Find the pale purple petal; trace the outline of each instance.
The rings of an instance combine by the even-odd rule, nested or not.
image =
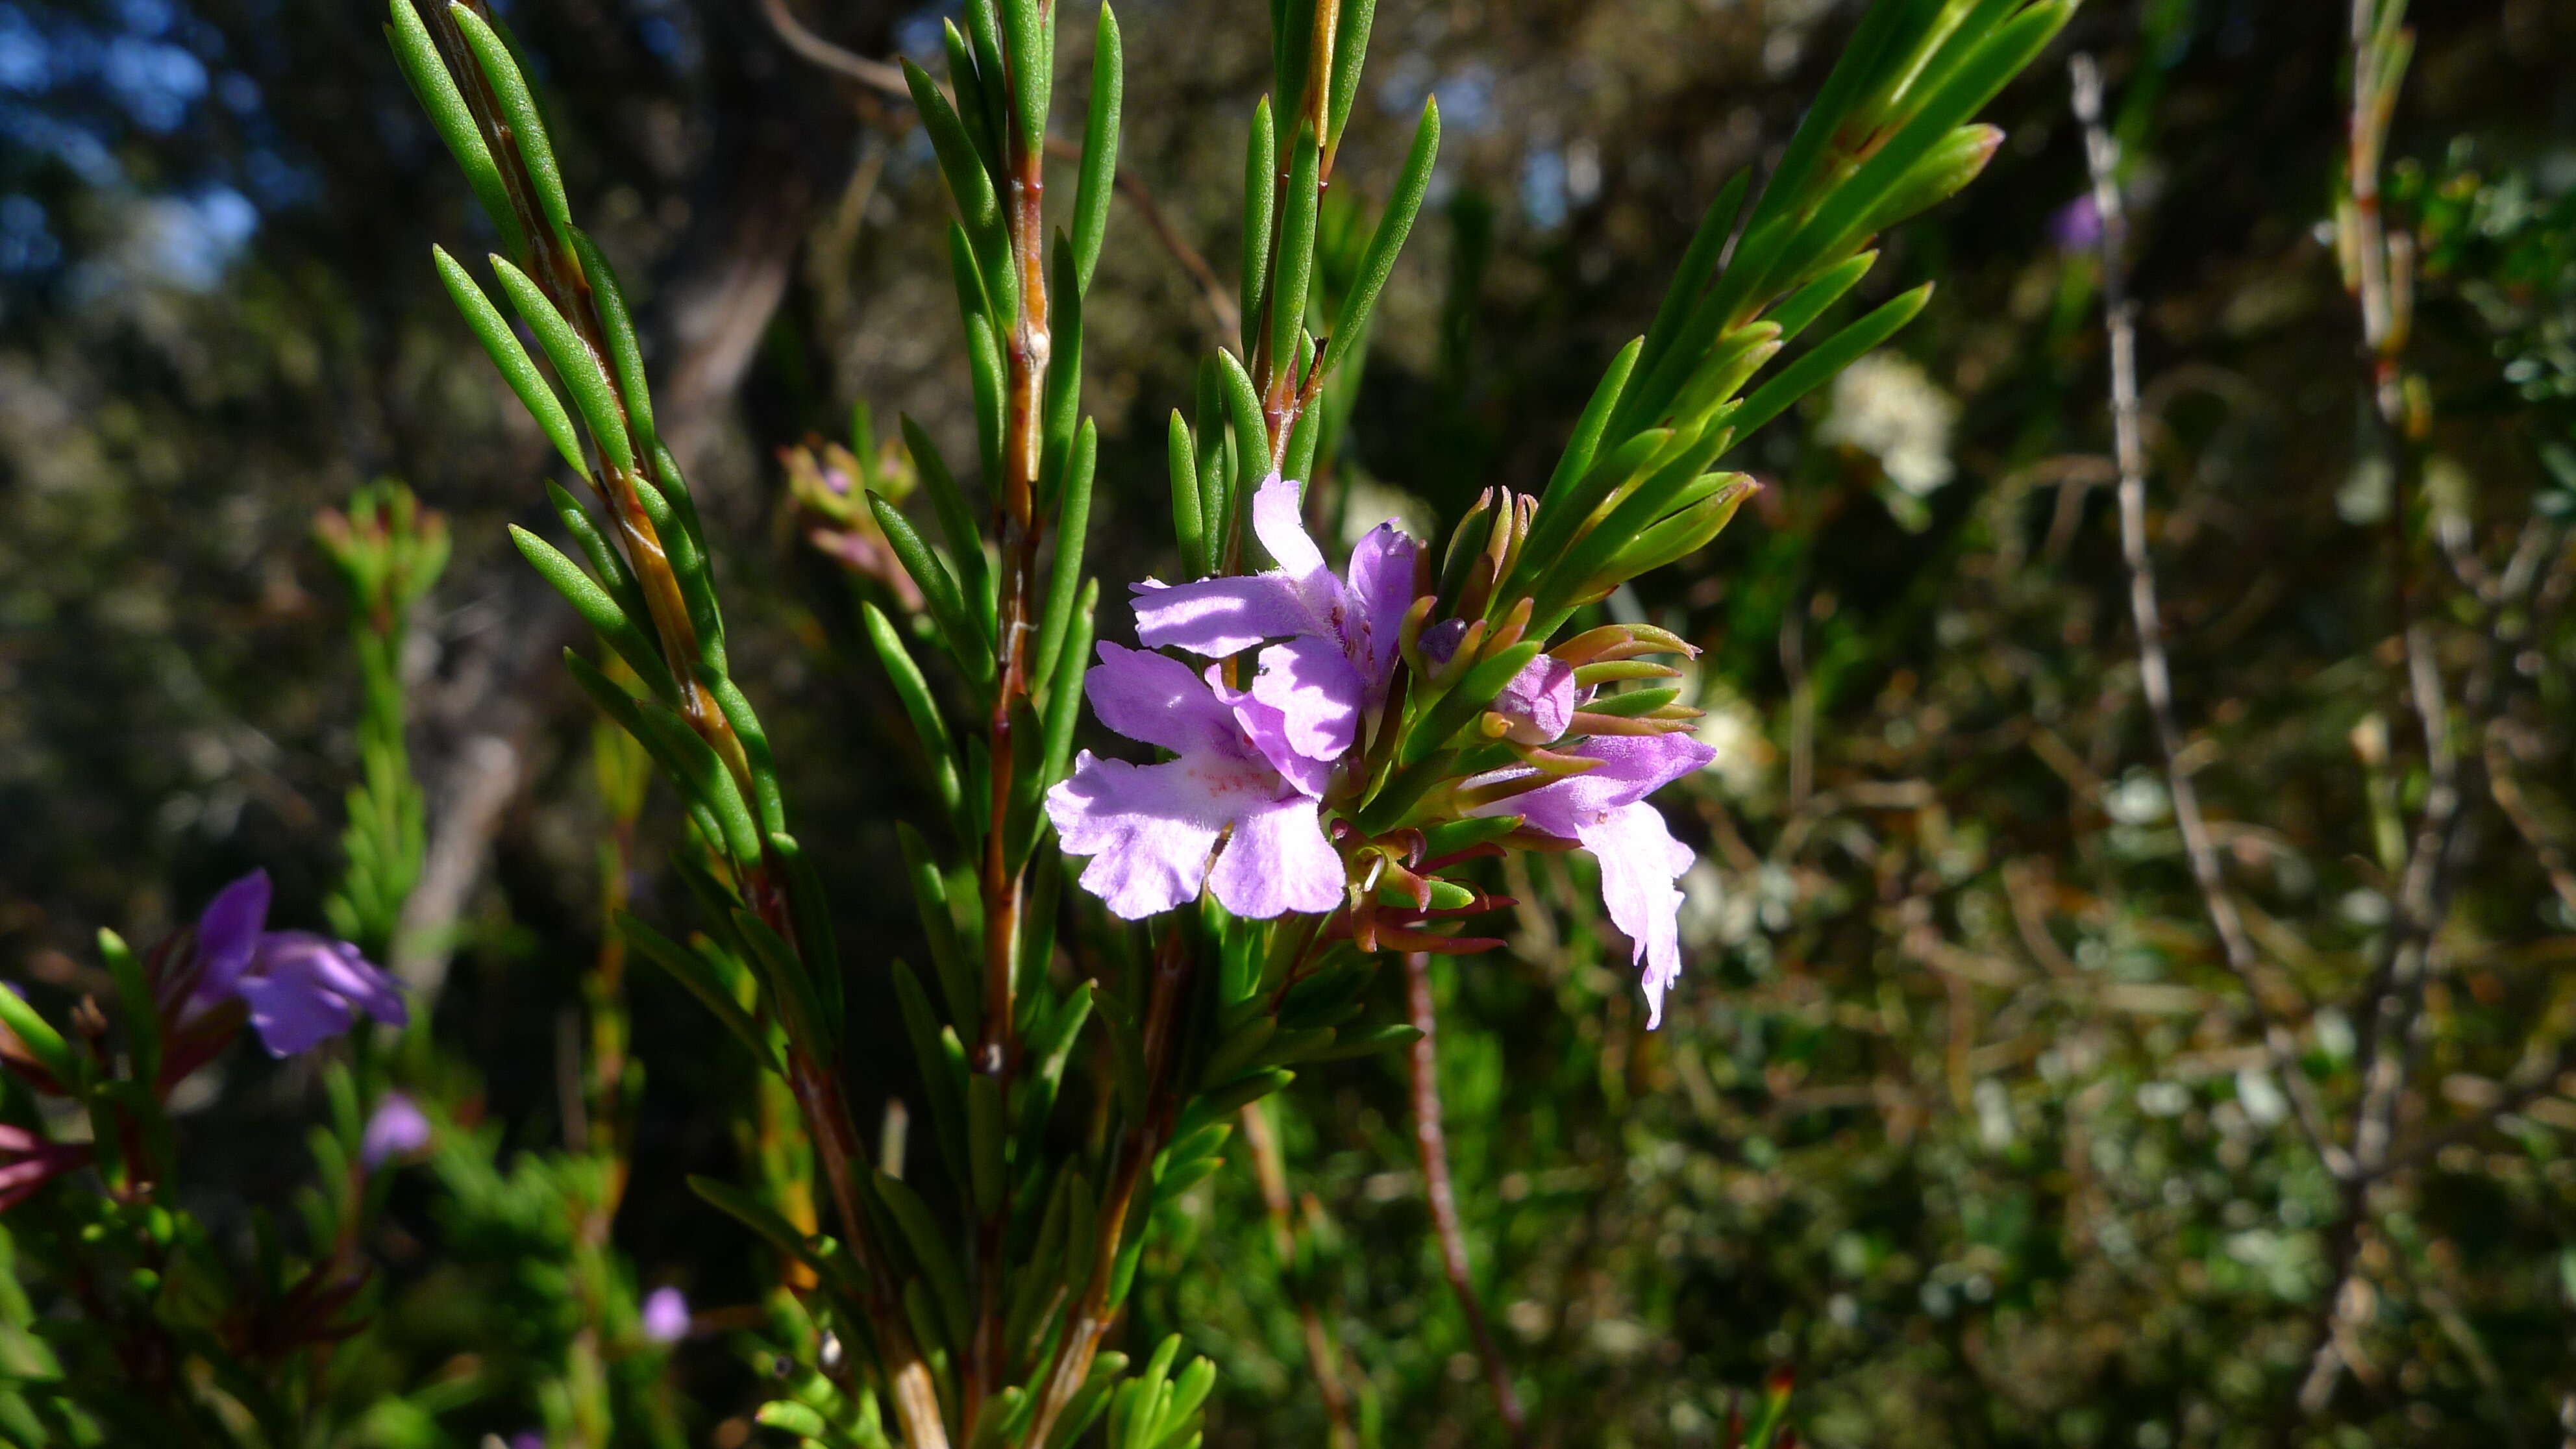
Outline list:
[[[1297,584],[1283,575],[1269,574],[1221,577],[1168,586],[1149,580],[1134,587],[1133,605],[1139,642],[1150,648],[1177,647],[1208,658],[1224,658],[1267,640],[1318,631],[1320,623]]]
[[[1238,753],[1236,721],[1188,665],[1159,654],[1102,641],[1097,646],[1100,663],[1086,673],[1086,693],[1101,723],[1126,736],[1185,755],[1212,749]]]
[[[1259,485],[1252,501],[1253,531],[1285,575],[1302,584],[1332,582],[1323,555],[1306,528],[1302,513],[1302,484],[1273,471]]]
[[[1265,919],[1291,911],[1316,914],[1328,913],[1342,903],[1346,871],[1322,828],[1316,802],[1300,797],[1248,810],[1237,818],[1233,834],[1219,855],[1208,884],[1219,902],[1239,917]]]
[[[1085,751],[1078,757],[1073,775],[1050,790],[1045,805],[1067,854],[1092,857],[1079,882],[1121,919],[1141,919],[1194,900],[1206,875],[1208,855],[1231,814],[1232,801],[1211,793],[1188,759],[1145,767],[1096,757]]]
[[[394,980],[364,960],[353,946],[300,931],[264,934],[250,968],[238,979],[233,992],[249,1007],[251,1024],[273,1057],[297,1055],[349,1029],[358,1010],[396,1027],[408,1023],[408,1009]]]
[[[225,886],[202,911],[197,928],[197,945],[205,964],[195,995],[201,1003],[228,997],[258,946],[273,892],[265,869],[257,869]]]
[[[1281,708],[1256,697],[1251,690],[1237,690],[1223,684],[1220,666],[1210,665],[1206,672],[1206,684],[1211,693],[1230,710],[1244,740],[1290,785],[1309,798],[1321,799],[1330,781],[1331,762],[1302,754],[1290,741],[1290,722]]]
[[[1605,763],[1582,774],[1570,776],[1477,813],[1507,813],[1524,815],[1528,828],[1565,838],[1579,838],[1579,833],[1606,812],[1640,800],[1666,783],[1690,774],[1715,757],[1715,750],[1680,732],[1649,736],[1597,736],[1586,740],[1566,753],[1601,760]]]
[[[1347,569],[1349,606],[1344,622],[1344,645],[1367,687],[1369,704],[1381,700],[1400,654],[1398,643],[1402,622],[1416,598],[1416,566],[1420,545],[1390,522],[1373,529],[1354,549]]]
[[[1603,901],[1612,921],[1632,941],[1632,963],[1643,963],[1643,986],[1650,1007],[1649,1030],[1659,1025],[1664,994],[1681,972],[1676,916],[1684,897],[1674,882],[1693,864],[1693,852],[1672,837],[1662,816],[1652,805],[1639,800],[1609,811],[1577,836],[1599,863]]]
[[[1333,641],[1307,636],[1262,649],[1249,693],[1280,715],[1286,747],[1309,760],[1328,761],[1339,759],[1354,743],[1366,682]]]
[[[1523,744],[1544,745],[1561,738],[1570,724],[1578,699],[1574,667],[1544,653],[1533,660],[1508,682],[1495,700],[1492,708],[1513,723],[1509,737]]]
[[[640,1316],[641,1330],[645,1338],[655,1343],[667,1345],[679,1342],[688,1335],[691,1325],[691,1313],[684,1295],[675,1287],[666,1286],[654,1290],[643,1303]]]
[[[379,1168],[387,1161],[419,1152],[430,1143],[433,1128],[427,1117],[409,1097],[399,1092],[387,1092],[371,1115],[362,1134],[361,1159],[370,1170]]]

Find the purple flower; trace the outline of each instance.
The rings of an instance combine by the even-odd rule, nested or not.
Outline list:
[[[381,1167],[387,1161],[419,1152],[430,1143],[433,1128],[427,1117],[409,1097],[399,1092],[387,1092],[364,1127],[361,1144],[362,1162],[371,1170]]]
[[[2087,192],[2053,213],[2047,225],[2051,240],[2061,252],[2088,252],[2098,245],[2102,235],[2102,218],[2092,193]]]
[[[1204,884],[1233,913],[1248,918],[1329,911],[1341,902],[1347,872],[1320,824],[1318,804],[1327,768],[1291,743],[1298,730],[1286,713],[1253,691],[1228,690],[1212,665],[1204,680],[1179,661],[1102,641],[1097,665],[1086,676],[1086,692],[1101,722],[1125,736],[1172,750],[1178,759],[1146,766],[1080,754],[1073,775],[1049,791],[1046,808],[1068,854],[1092,857],[1079,882],[1124,919],[1140,919],[1194,900]]]
[[[293,1056],[349,1029],[358,1010],[396,1027],[408,1024],[408,1012],[396,981],[363,958],[355,946],[304,931],[269,931],[264,928],[272,890],[264,870],[255,870],[221,890],[201,915],[196,936],[204,967],[193,1001],[202,1008],[236,997],[247,1006],[252,1025],[273,1057]]]
[[[1598,767],[1471,810],[1470,815],[1522,815],[1526,828],[1579,842],[1599,863],[1604,903],[1614,924],[1632,940],[1632,964],[1643,961],[1650,1030],[1659,1024],[1664,993],[1681,972],[1676,917],[1683,898],[1675,883],[1692,865],[1693,853],[1673,838],[1660,813],[1644,799],[1650,792],[1707,764],[1716,752],[1684,733],[1645,736],[1599,736],[1588,739],[1567,753],[1604,761]],[[1528,767],[1516,767],[1479,778],[1476,784],[1530,776]]]
[[[1362,714],[1382,703],[1399,654],[1397,634],[1415,595],[1418,544],[1389,521],[1369,533],[1353,550],[1346,577],[1334,575],[1302,522],[1299,483],[1273,472],[1253,496],[1253,531],[1280,567],[1259,575],[1210,578],[1171,587],[1150,579],[1134,587],[1138,638],[1148,648],[1175,647],[1217,660],[1271,640],[1283,641],[1262,649],[1250,692],[1278,712],[1289,744],[1308,758],[1329,762],[1350,748]]]
[[[677,1287],[665,1286],[655,1290],[646,1297],[641,1310],[641,1330],[645,1338],[657,1344],[668,1345],[677,1343],[688,1335],[691,1325],[691,1313],[684,1295]]]
[[[1525,745],[1546,745],[1565,735],[1580,699],[1573,666],[1544,653],[1533,660],[1508,682],[1490,707],[1511,723],[1508,738]]]

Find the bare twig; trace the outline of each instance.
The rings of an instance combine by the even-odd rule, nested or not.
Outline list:
[[[2071,61],[2075,113],[2083,126],[2095,206],[2100,220],[2099,249],[2112,372],[2112,402],[2120,523],[2143,693],[2164,760],[2167,789],[2192,872],[2230,972],[2237,978],[2302,1131],[2336,1177],[2349,1174],[2350,1156],[2338,1143],[2300,1065],[2297,1039],[2267,1005],[2257,978],[2257,952],[2223,878],[2216,848],[2190,772],[2179,764],[2188,744],[2177,721],[2145,514],[2145,462],[2138,397],[2133,304],[2127,294],[2124,267],[2126,220],[2117,178],[2117,144],[2102,124],[2102,90],[2099,70],[2090,54],[2078,54]]]
[[[763,12],[779,39],[804,60],[854,80],[893,99],[909,102],[909,90],[900,66],[858,54],[829,41],[802,25],[783,0],[761,0]]]
[[[2523,792],[2515,774],[2504,737],[2504,724],[2500,721],[2486,729],[2484,744],[2484,756],[2489,794],[2531,852],[2563,905],[2576,913],[2576,870],[2571,870],[2566,850],[2543,822]]]
[[[1410,1046],[1409,1057],[1416,1140],[1424,1173],[1426,1193],[1439,1242],[1445,1273],[1461,1307],[1496,1398],[1497,1408],[1514,1446],[1528,1445],[1526,1420],[1480,1300],[1474,1289],[1464,1234],[1459,1220],[1446,1149],[1436,1063],[1436,1012],[1429,975],[1429,953],[1415,952],[1404,955],[1410,1022],[1422,1033]]]

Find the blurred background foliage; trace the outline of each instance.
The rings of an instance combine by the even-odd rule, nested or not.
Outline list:
[[[1800,1431],[1817,1444],[2557,1443],[2576,1426],[2576,1099],[2501,1087],[2576,1032],[2576,886],[2556,845],[2576,816],[2568,749],[2565,516],[2576,497],[2576,10],[2544,0],[2427,4],[2391,139],[2390,212],[2423,253],[2411,357],[2433,409],[2411,488],[2375,461],[2366,373],[2330,227],[2344,138],[2343,7],[2248,0],[2094,0],[2064,43],[2102,57],[2127,168],[2154,529],[2189,759],[2308,1077],[2331,1102],[2353,1094],[2354,1001],[2392,912],[2386,830],[2427,788],[2404,735],[2389,539],[2422,536],[2428,568],[2497,568],[2528,525],[2554,541],[2479,772],[2403,1119],[2429,1150],[2354,1207],[2295,1131],[2191,884],[2140,692],[2112,492],[2105,361],[2082,145],[2053,62],[2004,96],[2004,149],[1968,195],[1899,233],[1856,304],[1939,279],[1922,322],[1742,459],[1771,486],[1714,549],[1621,604],[1696,639],[1716,766],[1667,800],[1704,862],[1689,882],[1692,970],[1651,1038],[1619,943],[1559,856],[1531,869],[1510,951],[1436,966],[1449,1139],[1477,1277],[1540,1443],[1715,1443],[1735,1395],[1794,1364]],[[277,876],[282,916],[319,920],[363,747],[344,603],[312,520],[382,474],[449,516],[455,560],[414,614],[402,660],[428,836],[397,967],[434,1006],[491,1152],[400,1186],[386,1243],[402,1381],[465,1349],[503,1357],[569,1331],[513,1311],[512,1259],[556,1251],[544,1175],[581,1099],[556,1066],[598,943],[599,847],[626,810],[600,798],[587,708],[554,662],[576,623],[504,544],[504,522],[538,523],[547,449],[458,325],[426,262],[429,239],[483,233],[364,7],[290,0],[0,2],[0,962],[12,978],[83,990],[78,943],[103,922],[146,940],[254,863]],[[859,1040],[901,1051],[869,959],[922,951],[895,892],[894,821],[930,809],[840,568],[807,544],[778,449],[901,410],[966,452],[934,160],[908,114],[798,58],[750,0],[557,0],[507,11],[541,73],[569,186],[644,311],[665,433],[697,482],[734,612],[736,673],[761,701],[842,917]],[[1389,173],[1426,92],[1448,124],[1433,206],[1375,321],[1367,380],[1333,470],[1356,518],[1449,519],[1486,484],[1538,485],[1601,365],[1645,320],[1719,181],[1775,153],[1859,8],[1831,0],[1383,0],[1368,91],[1341,170],[1362,192]],[[1493,1407],[1428,1229],[1400,1061],[1311,1073],[1271,1110],[1288,1193],[1274,1215],[1248,1158],[1185,1200],[1129,1340],[1178,1331],[1223,1368],[1211,1444],[1327,1443],[1302,1314],[1314,1318],[1361,1442],[1499,1443]],[[691,1004],[659,977],[631,984],[643,1087],[615,1245],[717,1317],[758,1294],[750,1244],[680,1186],[737,1160],[723,1097],[744,1090]],[[1122,205],[1089,310],[1086,362],[1103,429],[1098,572],[1165,575],[1161,423],[1217,323],[1193,275]],[[1243,116],[1268,73],[1262,18],[1201,0],[1128,6],[1126,159],[1188,245],[1230,258]],[[285,1199],[318,1084],[240,1053],[194,1104],[183,1144],[210,1223]],[[718,1333],[677,1356],[688,1441],[742,1444],[757,1385]],[[2355,1369],[2321,1415],[2295,1408],[2332,1288],[2335,1231],[2354,1221]],[[939,11],[854,1],[807,18],[853,52],[935,54]],[[2466,604],[2434,620],[2462,671],[2487,621]],[[650,918],[676,888],[647,874],[619,884]]]

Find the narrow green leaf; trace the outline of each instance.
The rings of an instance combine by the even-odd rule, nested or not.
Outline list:
[[[931,77],[906,58],[901,63],[910,90],[938,158],[984,286],[988,288],[996,322],[1006,327],[1017,312],[1017,287],[1006,230],[994,184],[956,111]]]
[[[1327,97],[1327,153],[1336,150],[1354,102],[1372,26],[1376,0],[1342,0],[1334,45],[1332,72]]]
[[[1541,497],[1552,501],[1590,469],[1608,423],[1643,350],[1645,338],[1634,339],[1614,357],[1575,426],[1567,446]]]
[[[1299,410],[1290,424],[1288,437],[1282,453],[1281,470],[1286,477],[1311,479],[1322,430],[1323,412],[1321,406],[1309,406]],[[1314,336],[1301,327],[1297,331],[1297,349],[1293,360],[1291,376],[1303,379],[1311,369],[1317,345]]]
[[[1095,421],[1084,418],[1072,450],[1072,461],[1063,494],[1057,545],[1032,668],[1032,679],[1041,682],[1051,679],[1083,586],[1082,573],[1097,461],[1097,431]]]
[[[1034,157],[1042,150],[1051,100],[1053,61],[1050,28],[1042,12],[1056,0],[1000,0],[1000,26],[1020,153]]]
[[[1083,699],[1083,682],[1092,652],[1099,585],[1097,578],[1085,582],[1063,642],[1067,645],[1054,664],[1047,702],[1041,788],[1048,788],[1067,776]]]
[[[1675,334],[1709,284],[1739,215],[1750,178],[1750,169],[1740,169],[1723,185],[1707,209],[1643,340],[1643,352],[1638,360],[1650,373],[1670,348]]]
[[[520,67],[501,38],[481,16],[462,4],[450,3],[449,12],[492,87],[536,193],[538,204],[560,241],[569,247],[574,230],[564,188],[541,114]]]
[[[1217,354],[1202,355],[1197,370],[1194,389],[1194,436],[1198,450],[1196,469],[1200,488],[1204,551],[1201,573],[1213,573],[1223,564],[1231,545],[1233,521],[1231,467],[1226,454],[1230,412],[1224,373]]]
[[[1188,425],[1179,409],[1172,410],[1167,431],[1167,465],[1170,482],[1174,531],[1184,572],[1195,579],[1210,572],[1207,561],[1206,521],[1202,512],[1203,499],[1195,462],[1195,445]]]
[[[388,37],[410,87],[462,171],[478,201],[512,252],[524,252],[526,241],[493,158],[454,77],[411,0],[390,0]]]
[[[899,847],[938,979],[954,1020],[970,1031],[981,1031],[980,979],[967,961],[949,901],[946,883],[924,840],[908,822],[896,822]]]
[[[1229,510],[1238,516],[1243,513],[1258,481],[1268,473],[1270,441],[1259,396],[1243,363],[1221,347],[1215,352],[1224,385],[1229,417],[1234,429],[1236,454],[1233,482],[1229,492]],[[1229,534],[1238,524],[1229,520]]]
[[[527,561],[580,614],[586,624],[622,658],[657,695],[666,699],[677,698],[672,678],[659,649],[611,595],[569,558],[529,531],[514,524],[509,526],[510,537]]]
[[[990,601],[996,585],[975,516],[934,441],[908,414],[900,418],[900,428],[906,444],[960,576],[960,590],[969,600]]]
[[[132,1062],[131,1074],[133,1081],[150,1086],[158,1084],[161,1055],[161,1023],[151,987],[141,963],[118,933],[103,927],[97,934],[98,949],[113,979]]]
[[[598,359],[528,275],[506,259],[494,254],[490,259],[498,279],[571,395],[605,461],[619,472],[633,472],[634,455],[622,408]]]
[[[768,987],[771,1004],[790,1041],[817,1057],[827,1058],[839,1038],[841,1024],[825,1014],[809,972],[796,955],[793,945],[752,911],[737,908],[733,914],[733,925],[749,946],[752,963]]]
[[[1276,148],[1270,97],[1265,96],[1257,103],[1248,135],[1245,168],[1244,222],[1240,304],[1243,330],[1241,343],[1246,356],[1258,350],[1260,319],[1264,316],[1268,293],[1274,217]]]
[[[433,245],[433,259],[447,290],[507,384],[575,472],[586,479],[592,476],[568,413],[506,321],[466,270],[440,247]]]
[[[1072,233],[1077,269],[1077,291],[1087,292],[1106,233],[1111,194],[1115,186],[1123,94],[1123,45],[1112,7],[1103,0],[1097,22],[1088,118],[1074,204]]]
[[[1859,253],[1825,272],[1803,286],[1773,309],[1769,319],[1778,325],[1781,342],[1793,340],[1836,302],[1870,270],[1879,255],[1875,250]]]
[[[982,634],[968,617],[955,580],[901,513],[879,496],[870,493],[867,502],[889,544],[923,594],[925,604],[956,662],[980,688],[989,688],[993,675],[992,653]]]
[[[2073,12],[2072,0],[2042,0],[2001,26],[1965,60],[1937,92],[1927,97],[1919,111],[1826,199],[1799,233],[1798,255],[1817,259],[1834,258],[1864,235],[1870,217],[1911,171],[1967,121],[2041,52]]]
[[[973,1303],[956,1258],[938,1229],[937,1219],[918,1193],[902,1180],[877,1171],[870,1183],[885,1205],[914,1260],[930,1280],[934,1300],[940,1305],[950,1337],[959,1344],[968,1341]]]
[[[702,665],[696,671],[697,682],[711,696],[743,747],[746,763],[751,776],[759,822],[765,836],[783,836],[787,830],[781,789],[778,781],[774,758],[764,730],[748,698],[731,678]]]
[[[1005,149],[1002,135],[993,122],[998,109],[976,64],[972,47],[953,19],[943,21],[943,48],[956,98],[956,109],[971,139],[975,153],[997,195],[1008,179],[1002,165]],[[1002,78],[996,73],[991,83],[999,86]]]
[[[890,973],[908,1039],[916,1055],[916,1066],[930,1104],[935,1139],[951,1181],[963,1188],[969,1180],[964,1138],[966,1128],[962,1081],[946,1051],[935,1013],[914,972],[900,958],[892,962]]]
[[[1041,470],[1035,503],[1042,510],[1052,508],[1065,479],[1077,426],[1083,379],[1083,305],[1071,244],[1060,230],[1055,236],[1050,277],[1055,309],[1050,319],[1052,352],[1046,369],[1041,409]]]
[[[1426,100],[1408,156],[1327,337],[1327,366],[1336,366],[1350,351],[1348,344],[1363,334],[1378,296],[1394,267],[1429,186],[1437,156],[1440,122],[1436,100]]]
[[[981,83],[984,118],[983,128],[996,142],[990,157],[997,191],[1007,183],[1009,158],[1003,140],[1011,134],[1016,123],[1012,115],[997,11],[993,0],[967,0],[963,7],[975,66]]]
[[[1301,129],[1293,145],[1272,274],[1269,329],[1266,352],[1275,376],[1280,369],[1292,370],[1298,341],[1302,333],[1313,272],[1319,189],[1320,145],[1312,131]]]
[[[760,847],[751,816],[731,776],[710,746],[663,705],[629,695],[575,650],[565,650],[566,664],[586,692],[653,756],[683,798],[708,808],[720,832],[714,842],[746,866],[760,859]]]
[[[863,624],[931,768],[934,786],[953,821],[963,818],[963,800],[954,746],[943,719],[920,672],[890,620],[872,603],[863,604]],[[971,841],[972,833],[960,825],[961,839]]]
[[[803,1234],[783,1217],[742,1189],[713,1178],[692,1174],[687,1179],[689,1187],[702,1199],[747,1226],[781,1252],[820,1270],[822,1264]]]
[[[658,442],[638,335],[628,303],[613,269],[587,232],[575,231],[574,244],[591,287],[618,391],[630,426],[644,456],[652,457]]]
[[[1863,234],[1877,234],[1914,216],[1960,192],[1982,172],[2005,137],[2000,127],[1979,123],[1957,127],[1900,179],[1859,227]]]
[[[1746,437],[1857,359],[1881,345],[1914,318],[1928,301],[1934,285],[1928,282],[1897,297],[1844,328],[1788,364],[1746,398],[1730,424],[1737,440]]]
[[[750,1052],[754,1060],[774,1073],[783,1069],[765,1032],[745,1013],[728,988],[697,953],[673,941],[631,914],[620,910],[614,920],[619,931],[640,954],[664,970],[707,1009]]]
[[[550,478],[543,481],[549,502],[581,550],[598,585],[607,591],[621,613],[641,632],[650,625],[652,617],[643,594],[621,554],[580,500]],[[676,702],[676,690],[666,667],[658,676],[647,672],[642,677],[670,702]]]
[[[61,1086],[75,1089],[82,1080],[80,1065],[63,1037],[15,990],[0,985],[0,1024],[17,1037],[44,1070]]]
[[[1359,1031],[1339,1037],[1331,1046],[1304,1058],[1309,1063],[1330,1062],[1377,1054],[1409,1045],[1424,1034],[1411,1024],[1393,1024]]]

